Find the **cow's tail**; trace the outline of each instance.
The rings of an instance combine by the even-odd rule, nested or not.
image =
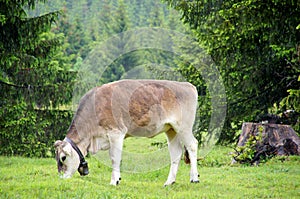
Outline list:
[[[184,161],[186,164],[190,164],[190,160],[188,151],[186,147],[184,145],[184,151],[185,149],[184,154]]]

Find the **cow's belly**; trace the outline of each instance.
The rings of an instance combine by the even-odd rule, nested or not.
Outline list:
[[[128,130],[127,135],[127,136],[140,137],[146,137],[150,138],[155,136],[163,132],[169,131],[168,130],[172,127],[168,124],[160,124],[162,125],[152,124],[154,125],[149,125],[146,127],[137,126],[132,128]]]

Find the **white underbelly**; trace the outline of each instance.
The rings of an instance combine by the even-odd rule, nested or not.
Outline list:
[[[136,137],[145,137],[149,138],[154,137],[159,134],[163,132],[169,131],[168,130],[172,127],[168,124],[164,124],[159,126],[155,125],[151,125],[144,127],[137,127],[130,129],[129,130],[127,133],[129,136]]]

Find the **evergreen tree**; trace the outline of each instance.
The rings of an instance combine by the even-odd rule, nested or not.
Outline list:
[[[219,67],[226,86],[228,106],[227,129],[224,131],[223,138],[229,140],[234,138],[236,129],[232,130],[232,125],[241,124],[242,121],[253,121],[258,114],[268,112],[274,104],[279,104],[281,100],[285,98],[289,95],[287,91],[298,90],[300,86],[299,77],[299,54],[300,32],[299,24],[300,8],[300,4],[298,0],[279,1],[275,0],[265,1],[248,0],[236,1],[232,0],[228,1],[208,1],[196,0],[192,1],[166,0],[175,8],[181,11],[183,20],[193,29],[199,40],[199,45],[203,46],[212,57],[215,62]],[[185,70],[190,70],[187,66]]]
[[[35,7],[36,0],[32,0],[16,1],[18,0],[7,1],[1,0],[0,16],[0,89],[2,93],[0,97],[0,136],[1,154],[14,154],[32,156],[43,156],[50,150],[51,142],[50,135],[45,136],[47,128],[52,125],[55,118],[49,119],[43,118],[42,111],[57,107],[70,101],[71,95],[71,77],[73,75],[66,70],[69,66],[68,61],[61,52],[61,46],[62,38],[55,35],[49,32],[52,24],[57,18],[59,13],[55,12],[35,17],[27,17],[24,7],[31,9]]]

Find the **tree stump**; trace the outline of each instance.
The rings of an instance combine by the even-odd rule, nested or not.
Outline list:
[[[248,123],[243,123],[242,132],[239,138],[238,142],[238,146],[244,146],[250,136],[259,136],[261,133],[261,140],[256,143],[255,147],[256,151],[252,163],[259,161],[261,155],[268,156],[275,155],[300,155],[300,138],[290,125],[274,124],[253,123],[247,122]]]

